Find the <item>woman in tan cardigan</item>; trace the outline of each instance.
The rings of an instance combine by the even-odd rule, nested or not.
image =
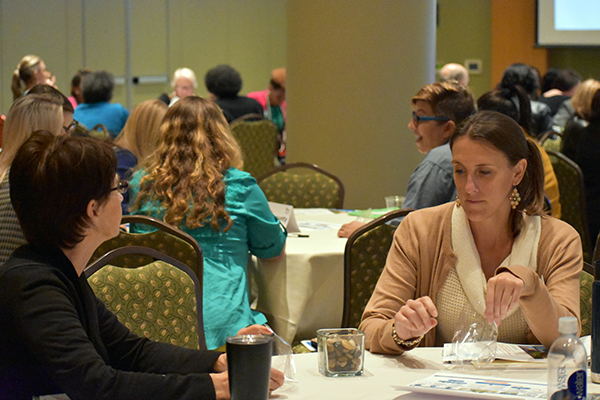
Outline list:
[[[578,277],[582,267],[581,241],[576,231],[566,223],[543,214],[543,168],[539,152],[533,142],[525,137],[519,125],[510,118],[497,112],[484,111],[470,118],[451,138],[455,181],[458,195],[456,202],[413,212],[406,217],[396,231],[385,268],[365,311],[360,328],[366,333],[367,348],[376,353],[399,354],[422,344],[432,346],[451,341],[461,312],[478,313],[498,326],[498,341],[517,343],[541,343],[547,347],[558,337],[558,319],[563,316],[574,316],[579,319]]]

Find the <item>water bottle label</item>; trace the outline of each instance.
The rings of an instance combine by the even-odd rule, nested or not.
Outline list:
[[[586,399],[586,388],[587,380],[586,371],[582,370],[577,370],[571,374],[568,380],[569,398],[575,400]]]
[[[567,379],[565,368],[563,367],[559,367],[558,372],[558,390],[552,393],[552,394],[548,400],[581,400],[586,398],[586,390],[587,378],[585,370],[580,370],[574,371]],[[563,374],[560,374],[562,370]]]

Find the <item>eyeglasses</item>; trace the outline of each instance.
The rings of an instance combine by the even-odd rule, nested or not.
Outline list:
[[[75,120],[73,120],[67,127],[63,126],[64,131],[68,134],[68,133],[72,133],[76,128],[78,124],[79,123]]]
[[[126,180],[119,180],[116,187],[115,188],[111,188],[111,191],[117,191],[121,194],[125,194],[128,191],[129,187],[129,182]]]
[[[450,121],[450,118],[437,116],[421,116],[417,115],[413,110],[412,115],[412,119],[415,123],[417,125],[422,121]]]

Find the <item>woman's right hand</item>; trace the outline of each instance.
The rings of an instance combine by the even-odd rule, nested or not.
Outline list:
[[[229,400],[231,397],[229,388],[229,384],[228,371],[217,373],[213,373],[209,374],[213,384],[215,390],[216,400]]]
[[[395,314],[395,327],[398,337],[403,340],[409,340],[425,334],[437,325],[437,320],[435,319],[438,315],[437,310],[433,302],[429,296],[425,296],[414,300],[408,300],[404,306]]]

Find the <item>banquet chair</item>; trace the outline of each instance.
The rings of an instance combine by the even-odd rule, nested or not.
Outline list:
[[[296,208],[343,208],[344,196],[344,185],[338,177],[312,164],[306,163],[285,164],[262,176],[258,179],[258,183],[269,201],[291,205]]]
[[[157,230],[145,233],[130,233],[122,230],[117,237],[107,240],[98,247],[91,259],[91,263],[113,249],[131,245],[135,245],[153,248],[186,264],[196,275],[202,284],[203,277],[203,254],[198,242],[188,234],[162,221],[152,217],[141,215],[124,215],[121,224],[129,224],[146,225]],[[142,254],[126,254],[113,261],[114,266],[131,267],[145,265],[152,261],[152,258]]]
[[[546,150],[550,159],[558,182],[561,207],[561,219],[574,227],[580,235],[582,243],[584,260],[588,262],[592,261],[592,248],[587,221],[585,199],[585,191],[582,171],[577,164],[561,153],[551,150]]]
[[[95,126],[88,130],[88,135],[94,137],[101,139],[109,138],[111,137],[109,131],[105,125],[100,123],[95,125]]]
[[[581,330],[581,336],[589,335],[591,334],[592,318],[592,288],[594,280],[594,267],[591,263],[584,262],[583,269],[580,274],[580,308]]]
[[[2,146],[2,137],[3,129],[5,118],[5,116],[4,115],[0,115],[0,150]]]
[[[89,283],[96,295],[105,305],[132,332],[138,336],[193,349],[206,349],[202,316],[202,286],[197,276],[187,265],[152,248],[140,246],[127,246],[111,250],[86,268],[85,273]],[[121,267],[110,264],[116,259],[124,255],[129,256],[134,254],[142,254],[155,260],[146,265],[130,267]]]
[[[258,114],[248,114],[233,121],[230,125],[231,132],[241,149],[244,163],[243,169],[256,178],[274,169],[277,146],[277,142],[278,128],[274,123]]]
[[[559,152],[561,151],[562,142],[562,138],[560,135],[556,134],[555,135],[544,138],[543,139],[540,144],[541,144],[542,148],[543,148],[547,151],[549,150]]]
[[[592,262],[593,263],[594,263],[599,260],[600,260],[600,234],[599,234],[596,239],[596,240],[593,253]]]
[[[344,301],[342,323],[343,328],[351,327],[355,328],[359,326],[363,312],[372,294],[385,265],[388,253],[392,243],[396,226],[389,225],[388,221],[405,216],[414,209],[400,209],[388,213],[364,225],[351,234],[347,241],[344,254]]]

